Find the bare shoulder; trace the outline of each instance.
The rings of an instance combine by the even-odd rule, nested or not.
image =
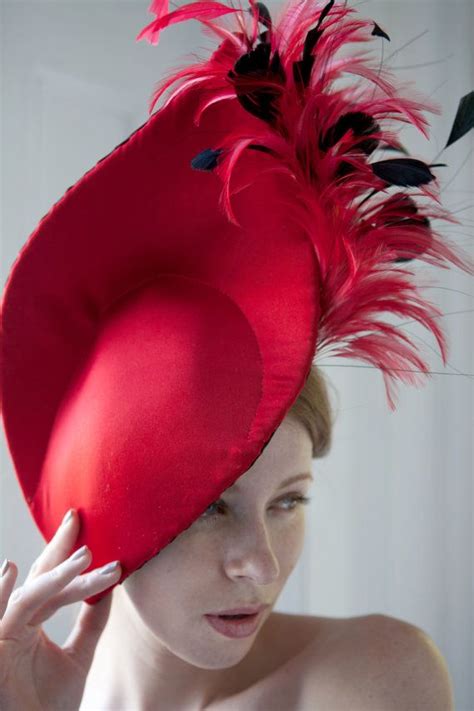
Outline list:
[[[313,625],[315,632],[314,638],[306,648],[303,656],[301,688],[301,711],[317,708],[336,708],[341,711],[399,711],[454,711],[454,705],[451,679],[447,665],[439,649],[427,633],[415,625],[397,618],[381,614],[372,614],[366,616],[347,618],[326,618],[308,617],[308,624]]]

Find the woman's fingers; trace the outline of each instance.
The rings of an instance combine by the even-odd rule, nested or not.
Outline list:
[[[89,549],[85,546],[67,559],[52,569],[40,574],[15,590],[7,602],[7,606],[1,622],[0,639],[18,639],[30,634],[34,626],[30,623],[32,618],[37,611],[47,603],[48,599],[59,592],[90,564],[91,556]],[[82,555],[78,556],[80,550]]]
[[[75,510],[71,508],[54,535],[30,569],[24,584],[13,591],[18,572],[17,566],[11,562],[9,569],[0,581],[0,639],[13,639],[24,638],[34,632],[38,632],[36,628],[53,615],[56,610],[63,606],[82,600],[108,588],[120,578],[121,572],[120,564],[111,568],[111,564],[82,576],[79,573],[90,565],[91,553],[86,545],[74,553],[70,553],[79,532],[79,518]],[[87,619],[94,619],[88,614]]]
[[[43,573],[55,567],[67,558],[76,541],[79,530],[79,518],[75,509],[70,509],[71,514],[70,518],[66,521],[69,511],[65,516],[62,522],[51,539],[31,567],[25,581],[25,585]]]
[[[31,625],[35,625],[40,624],[50,617],[55,611],[61,607],[80,601],[106,589],[112,585],[120,578],[121,572],[120,564],[113,569],[105,570],[113,564],[108,564],[102,568],[96,569],[85,574],[77,577],[35,613],[30,622]]]
[[[1,636],[1,620],[7,607],[8,601],[10,597],[16,581],[18,573],[18,569],[16,565],[13,561],[9,561],[9,565],[4,575],[0,577],[0,638]]]

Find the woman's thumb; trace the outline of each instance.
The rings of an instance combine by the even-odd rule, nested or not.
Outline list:
[[[104,629],[108,619],[111,607],[112,597],[112,591],[92,605],[83,601],[73,629],[64,644],[63,649],[86,670],[90,668],[98,641]]]

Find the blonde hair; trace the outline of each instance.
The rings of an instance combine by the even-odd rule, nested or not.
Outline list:
[[[331,448],[334,417],[329,397],[328,388],[329,383],[314,363],[313,364],[303,389],[288,413],[296,418],[307,430],[310,435],[313,444],[312,459],[321,458],[327,455]]]

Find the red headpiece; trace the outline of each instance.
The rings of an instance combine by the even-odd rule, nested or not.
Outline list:
[[[180,81],[163,107],[73,185],[42,219],[13,264],[2,298],[2,413],[7,439],[23,494],[44,537],[49,541],[68,507],[76,507],[83,521],[77,545],[89,544],[95,567],[114,559],[122,561],[122,581],[180,534],[255,462],[302,390],[313,363],[327,353],[366,361],[382,371],[389,405],[394,410],[395,380],[418,384],[416,372],[429,370],[409,337],[380,317],[384,313],[417,320],[434,334],[446,364],[446,339],[436,320],[442,313],[419,294],[409,262],[416,259],[444,268],[451,263],[473,274],[473,262],[433,228],[432,220],[456,220],[439,205],[435,166],[409,156],[398,139],[397,126],[408,122],[426,134],[424,111],[436,108],[407,90],[401,96],[388,72],[374,66],[367,52],[339,55],[343,45],[389,38],[375,22],[358,18],[346,3],[289,2],[274,26],[265,5],[250,0],[249,13],[214,2],[194,2],[168,14],[167,3],[154,1],[149,9],[158,17],[139,34],[155,43],[162,28],[185,19],[197,18],[222,41],[210,58],[187,67],[160,82],[151,99],[150,112],[165,89]],[[463,98],[447,146],[472,128],[473,92]],[[238,25],[234,32],[210,20],[233,12]],[[358,78],[348,86],[337,83],[351,74]]]

